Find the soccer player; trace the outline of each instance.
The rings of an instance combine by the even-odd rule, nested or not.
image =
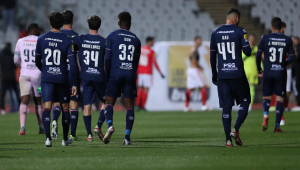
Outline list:
[[[76,68],[77,64],[72,47],[71,39],[66,35],[60,32],[60,28],[63,26],[64,20],[62,14],[58,12],[51,12],[48,17],[51,27],[51,31],[44,34],[39,37],[37,42],[36,51],[36,58],[35,62],[37,67],[41,70],[42,74],[41,79],[41,86],[43,91],[42,95],[43,101],[43,110],[42,119],[46,136],[45,147],[52,147],[52,140],[50,134],[50,120],[51,122],[50,114],[52,103],[53,96],[58,95],[63,108],[62,120],[63,132],[63,136],[62,145],[66,146],[74,141],[70,136],[68,139],[69,126],[70,122],[69,103],[70,96],[69,83],[73,86],[72,89],[72,96],[76,95],[77,91],[77,86],[78,80],[76,76],[77,72]],[[71,81],[69,82],[67,59],[68,58],[70,63],[70,67]]]
[[[251,102],[249,108],[249,112],[251,109],[251,107],[253,103],[255,95],[255,85],[259,84],[258,83],[258,78],[256,66],[256,60],[257,46],[253,43],[255,43],[255,36],[253,35],[249,35],[248,38],[249,43],[251,48],[252,48],[251,56],[247,57],[244,53],[242,56],[244,61],[244,67],[247,78],[250,86]]]
[[[28,28],[29,36],[19,39],[16,45],[15,50],[14,60],[15,64],[21,68],[21,72],[19,80],[21,95],[21,102],[19,112],[20,110],[20,120],[21,128],[19,134],[21,135],[25,135],[25,126],[28,107],[31,92],[33,89],[35,100],[35,107],[39,128],[39,134],[44,134],[43,124],[41,119],[42,117],[41,95],[38,91],[38,89],[41,85],[41,71],[36,67],[35,62],[35,54],[37,39],[40,34],[40,30],[38,24],[32,23],[34,24],[30,24]]]
[[[111,33],[107,36],[105,58],[105,71],[106,75],[105,78],[107,83],[105,115],[106,121],[108,125],[108,129],[103,139],[104,143],[107,144],[111,141],[111,137],[115,130],[113,126],[113,107],[117,98],[121,96],[122,91],[125,99],[125,105],[127,110],[126,119],[126,127],[125,138],[122,145],[129,145],[133,144],[130,138],[131,133],[134,121],[134,98],[137,97],[136,90],[136,72],[138,67],[141,50],[141,43],[138,37],[133,33],[129,31],[131,26],[131,16],[129,12],[123,12],[118,15],[119,20],[118,23],[120,29],[115,31]]]
[[[195,46],[192,47],[190,53],[190,68],[188,68],[187,73],[187,81],[186,100],[186,106],[184,110],[185,111],[191,111],[191,109],[189,109],[189,105],[191,93],[191,91],[196,89],[199,88],[200,88],[202,97],[202,105],[201,110],[207,110],[206,102],[206,98],[207,94],[205,78],[202,72],[204,70],[203,69],[199,63],[200,57],[199,52],[198,54],[198,49],[202,43],[202,40],[200,36],[196,36],[194,40],[195,42]]]
[[[87,132],[87,141],[92,141],[93,139],[91,128],[91,109],[92,105],[95,101],[96,93],[102,104],[102,109],[100,110],[100,114],[97,125],[94,130],[94,133],[97,134],[99,139],[103,140],[103,135],[101,129],[102,125],[105,120],[104,110],[105,106],[105,93],[106,89],[105,80],[104,64],[105,46],[106,40],[97,33],[101,25],[101,19],[97,16],[90,16],[87,21],[90,31],[87,35],[74,36],[72,39],[74,45],[76,45],[79,49],[78,55],[80,63],[81,71],[80,78],[82,79],[83,93],[84,104],[83,117],[85,125]]]
[[[276,116],[274,133],[283,132],[280,128],[280,122],[283,114],[284,108],[283,100],[286,95],[286,78],[287,80],[286,66],[290,64],[294,61],[295,57],[295,52],[293,48],[293,43],[291,39],[281,33],[282,26],[282,22],[280,18],[276,17],[272,19],[271,24],[272,33],[267,35],[263,35],[260,42],[258,47],[257,58],[256,60],[257,64],[258,76],[263,77],[263,111],[264,115],[262,127],[262,130],[265,131],[268,129],[268,125],[269,117],[268,117],[271,98],[272,98],[272,94],[275,94],[277,103],[276,106]],[[260,65],[262,52],[264,55],[264,73],[262,70]],[[288,59],[286,59],[286,55],[288,52]]]
[[[231,136],[237,145],[242,145],[242,142],[239,136],[239,131],[241,126],[248,114],[248,108],[251,101],[249,85],[245,74],[243,61],[242,58],[242,51],[247,56],[251,56],[251,50],[245,29],[238,27],[240,19],[240,12],[236,9],[230,8],[227,13],[226,25],[222,25],[213,31],[211,37],[211,45],[210,43],[211,54],[210,58],[212,71],[212,82],[217,85],[219,98],[220,107],[223,108],[222,114],[222,118],[226,139],[226,147],[233,147]],[[238,106],[239,104],[238,116],[233,130],[230,133],[231,127],[231,115],[232,107],[234,104],[234,100]],[[217,61],[218,61],[218,65],[216,66]]]
[[[292,67],[291,65],[287,65],[286,69],[287,73],[287,77],[286,90],[286,95],[284,99],[284,108],[287,108],[288,110],[289,98],[291,93],[292,79]],[[286,23],[284,22],[282,22],[282,26],[281,33],[284,34],[286,29]],[[280,122],[281,127],[283,125],[285,125],[285,120],[283,114]],[[288,58],[288,54],[287,53],[286,59]]]
[[[136,100],[136,105],[140,108],[145,110],[145,106],[148,94],[148,91],[152,84],[152,67],[154,63],[154,65],[160,74],[163,79],[164,77],[156,61],[155,57],[155,53],[151,48],[154,44],[155,41],[153,37],[147,37],[146,40],[146,45],[141,48],[141,54],[137,73],[138,77],[138,92]]]
[[[70,98],[71,119],[70,121],[71,127],[71,132],[70,137],[71,137],[75,140],[77,140],[76,130],[78,121],[78,110],[79,94],[78,94],[80,90],[78,90],[77,94],[71,97]],[[78,36],[78,32],[77,34],[72,28],[74,15],[73,15],[72,11],[68,10],[66,10],[61,13],[63,17],[64,21],[64,23],[63,27],[60,31],[65,34],[69,37],[76,36]],[[58,126],[57,122],[60,115],[61,110],[58,96],[54,96],[54,106],[52,110],[52,116],[53,120],[52,125],[52,137],[55,141],[56,140],[58,135],[57,134]],[[67,59],[68,66],[68,70],[70,70],[69,60]],[[70,83],[70,93],[72,90],[72,86]],[[71,78],[71,74],[69,74],[69,82]],[[79,84],[77,84],[77,89],[79,89]],[[76,47],[75,45],[75,50],[77,51]]]

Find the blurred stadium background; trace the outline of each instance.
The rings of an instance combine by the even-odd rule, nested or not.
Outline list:
[[[256,36],[256,46],[262,35],[270,32],[270,22],[272,17],[279,16],[287,25],[286,35],[291,36],[300,36],[300,0],[50,0],[1,0],[0,41],[0,48],[3,49],[7,41],[12,44],[12,52],[19,37],[25,35],[27,26],[33,22],[38,23],[44,32],[51,30],[48,22],[47,15],[52,11],[62,11],[66,9],[72,10],[74,14],[74,22],[73,29],[80,34],[84,34],[88,33],[87,18],[92,15],[97,15],[102,19],[102,23],[99,34],[105,37],[109,33],[114,30],[118,29],[117,20],[118,13],[122,11],[129,11],[133,17],[131,31],[135,33],[141,40],[144,45],[146,36],[154,36],[157,44],[164,42],[175,42],[179,45],[184,45],[191,46],[195,36],[201,36],[203,41],[203,45],[208,46],[212,30],[220,25],[225,23],[225,15],[227,10],[232,7],[239,9],[242,13],[240,26],[245,28],[248,33]],[[158,63],[167,77],[167,81],[161,79],[155,70],[153,88],[150,92],[147,108],[151,108],[160,102],[160,95],[165,95],[162,99],[166,99],[169,94],[158,91],[160,89],[168,92],[168,87],[172,86],[170,82],[169,61],[167,55],[157,55]],[[12,112],[18,110],[17,95],[7,92],[6,102],[6,106],[10,107]],[[261,103],[261,84],[256,86],[256,92],[255,103]],[[209,64],[206,63],[205,71],[208,81],[211,82],[210,75]],[[183,103],[176,107],[180,108],[184,106],[183,101],[175,101]],[[207,52],[203,52],[202,58],[207,58]],[[215,94],[215,88],[211,88],[210,94]],[[160,48],[156,45],[154,48],[159,53]],[[157,110],[173,110],[165,107]],[[217,103],[216,98],[213,98],[211,103]],[[295,103],[294,95],[290,101]],[[7,74],[3,70],[2,75]]]

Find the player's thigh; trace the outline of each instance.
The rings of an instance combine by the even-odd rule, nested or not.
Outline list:
[[[70,94],[71,94],[69,90],[69,84],[67,83],[62,83],[58,84],[59,83],[55,84],[55,88],[58,93],[59,99],[61,104],[63,105],[67,103],[68,105],[70,101]]]
[[[97,96],[102,103],[105,103],[105,99],[106,85],[104,81],[100,81],[102,82],[94,82],[94,87],[96,90]]]
[[[82,82],[83,90],[83,101],[84,105],[89,105],[94,103],[95,101],[95,95],[96,95],[94,86],[92,81],[90,80],[84,80],[83,78]]]
[[[108,96],[112,98],[117,98],[121,96],[121,91],[124,84],[124,78],[114,77],[110,77],[109,81],[107,85],[106,92],[106,96]]]
[[[31,93],[32,86],[31,79],[30,77],[24,76],[20,76],[19,81],[21,96],[30,95]]]
[[[41,79],[37,78],[31,78],[31,83],[35,98],[36,97],[41,97],[41,93],[38,92],[38,89],[41,85]]]
[[[273,95],[274,87],[274,82],[273,77],[271,77],[263,76],[263,95],[264,97],[271,96]]]
[[[128,77],[130,76],[126,77],[124,86],[123,87],[123,94],[125,98],[133,98],[137,97],[137,90],[134,76],[130,77]]]
[[[141,82],[142,80],[141,85],[139,83],[139,86],[143,86],[143,87],[150,88],[152,85],[152,76],[149,74],[140,74],[141,80]]]
[[[41,82],[42,94],[43,103],[48,102],[52,102],[53,96],[56,90],[55,87],[55,83],[45,82]]]
[[[234,98],[236,102],[237,105],[241,104],[242,102],[246,102],[250,103],[251,101],[250,89],[249,84],[246,76],[241,78],[233,79],[230,83],[232,93],[234,94]]]
[[[274,84],[274,93],[276,96],[285,97],[286,93],[286,83],[287,77],[283,77],[279,78],[273,78],[275,79]]]
[[[232,107],[234,104],[234,97],[231,91],[229,80],[225,79],[219,79],[218,81],[217,88],[218,86],[219,103],[221,108]]]

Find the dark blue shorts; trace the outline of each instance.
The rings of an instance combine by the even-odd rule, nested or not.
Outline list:
[[[286,94],[286,81],[287,81],[285,76],[281,77],[273,77],[263,76],[263,96],[272,96],[274,94],[278,96],[284,97]]]
[[[133,98],[137,97],[136,80],[135,76],[112,76],[111,74],[109,81],[107,85],[106,95],[110,97],[116,98],[120,97],[122,92],[125,98]]]
[[[64,83],[57,83],[45,82],[41,82],[42,94],[42,98],[44,103],[47,102],[56,100],[58,100],[54,102],[67,103],[69,103],[70,99],[69,83],[68,85],[68,83],[62,84]]]
[[[83,93],[83,99],[84,105],[94,104],[93,103],[95,102],[95,98],[96,94],[101,102],[105,102],[105,94],[106,88],[105,81],[100,82],[96,82],[96,81],[82,79]]]
[[[237,105],[238,105],[243,102],[251,102],[250,90],[248,81],[246,77],[245,75],[245,77],[233,79],[218,79],[218,85],[217,83],[218,88],[219,102],[221,108],[231,107],[234,106],[234,102],[235,100]]]

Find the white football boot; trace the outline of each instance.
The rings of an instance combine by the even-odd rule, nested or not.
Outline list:
[[[72,137],[68,137],[68,139],[66,142],[63,138],[62,142],[62,146],[68,146],[68,145],[73,143],[73,141],[74,141]]]
[[[48,137],[45,142],[45,147],[52,147],[52,142]]]
[[[108,129],[103,139],[104,144],[108,144],[111,140],[111,137],[115,130],[113,126],[112,126],[109,128]]]
[[[58,125],[56,121],[53,121],[52,124],[52,138],[53,140],[57,140],[58,136],[57,132],[58,130]]]
[[[123,145],[132,145],[135,144],[131,141],[129,141],[126,139],[123,140]]]

